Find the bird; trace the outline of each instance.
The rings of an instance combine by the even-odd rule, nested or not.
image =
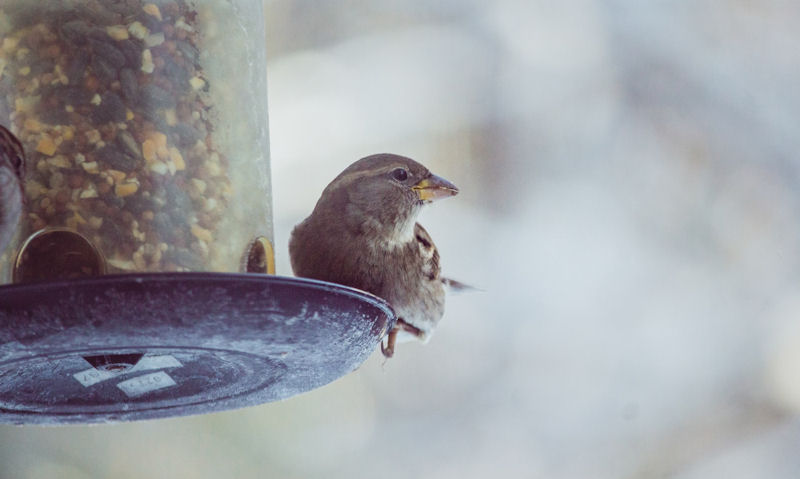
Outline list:
[[[453,183],[432,173],[423,165],[407,157],[388,153],[381,153],[359,159],[344,170],[324,189],[311,214],[291,231],[289,243],[290,262],[295,276],[331,282],[360,289],[385,299],[391,306],[397,318],[394,326],[386,336],[386,345],[381,339],[381,351],[387,359],[394,355],[396,342],[415,340],[427,342],[444,313],[446,288],[464,289],[467,285],[441,276],[440,254],[430,235],[416,220],[423,207],[437,200],[454,196],[460,191]]]
[[[24,180],[26,160],[22,144],[6,127],[0,126],[0,254],[6,249],[16,231],[24,206]]]

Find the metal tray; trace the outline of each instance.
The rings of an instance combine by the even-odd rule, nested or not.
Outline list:
[[[313,280],[253,274],[199,273],[157,273],[101,276],[77,280],[0,286],[0,423],[43,424],[105,423],[201,414],[255,405],[287,398],[320,387],[356,369],[373,352],[396,319],[393,312],[384,300],[356,289]]]

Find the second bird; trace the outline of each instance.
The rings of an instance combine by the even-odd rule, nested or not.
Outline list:
[[[23,209],[23,182],[25,167],[25,158],[22,146],[18,139],[4,127],[0,126],[0,255],[4,251],[15,234]]]
[[[426,230],[415,221],[423,205],[439,199],[456,195],[459,191],[452,183],[431,173],[427,168],[412,159],[392,154],[377,154],[358,160],[347,168],[325,188],[311,215],[293,229],[289,244],[292,268],[296,275],[351,286],[374,294],[387,300],[395,311],[398,321],[388,337],[386,346],[381,345],[384,356],[393,356],[396,339],[414,339],[426,341],[444,314],[445,286],[453,282],[441,276],[438,251]]]

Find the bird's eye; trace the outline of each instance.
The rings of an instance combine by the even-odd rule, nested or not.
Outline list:
[[[406,169],[402,168],[397,168],[391,172],[392,176],[392,177],[397,180],[403,182],[407,180],[408,178],[408,173]]]

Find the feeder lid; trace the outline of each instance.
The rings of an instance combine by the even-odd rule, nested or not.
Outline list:
[[[314,280],[251,274],[202,273],[162,273],[103,276],[74,280],[0,286],[0,423],[32,424],[104,423],[200,414],[255,405],[286,398],[320,387],[356,369],[373,351],[396,319],[391,309],[382,299],[356,289]]]

